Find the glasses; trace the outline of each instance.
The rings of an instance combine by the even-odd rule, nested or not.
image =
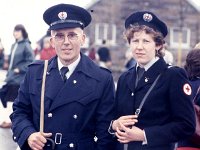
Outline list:
[[[67,39],[71,41],[79,39],[78,38],[78,34],[74,33],[70,33],[67,35],[66,35],[62,33],[57,33],[57,34],[53,36],[57,42],[64,42],[65,41],[65,37],[69,38]]]

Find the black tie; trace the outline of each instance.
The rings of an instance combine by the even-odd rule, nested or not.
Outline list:
[[[137,75],[138,81],[141,79],[145,71],[145,69],[140,67],[139,65],[137,68]]]
[[[62,67],[60,70],[61,76],[64,82],[66,81],[67,77],[66,78],[66,74],[69,70],[68,67]]]
[[[145,69],[138,66],[137,69],[137,75],[135,83],[135,86],[136,88],[139,81],[142,77],[145,71]]]

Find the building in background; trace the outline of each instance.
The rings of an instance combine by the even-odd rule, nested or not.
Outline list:
[[[127,49],[127,45],[123,35],[124,27],[124,22],[127,16],[129,16],[132,12],[146,10],[151,11],[164,20],[168,25],[169,34],[166,39],[169,44],[169,48],[174,56],[174,64],[177,65],[179,59],[183,62],[188,51],[192,47],[198,42],[200,41],[200,9],[197,9],[190,0],[128,0],[96,0],[96,3],[95,3],[87,9],[91,12],[93,19],[91,24],[86,30],[89,38],[90,43],[94,43],[97,47],[100,46],[102,39],[106,40],[110,49],[113,60],[113,65],[116,70],[123,68],[125,57],[125,52]],[[178,64],[180,66],[183,64]]]

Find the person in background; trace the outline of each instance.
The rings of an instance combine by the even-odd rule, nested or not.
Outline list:
[[[88,57],[95,62],[96,60],[96,54],[97,56],[95,48],[93,46],[89,51]]]
[[[130,69],[121,75],[118,82],[116,96],[116,108],[117,112],[116,119],[112,121],[111,128],[109,128],[109,132],[115,134],[117,138],[117,150],[122,150],[126,149],[131,150],[174,150],[175,142],[188,137],[194,133],[195,129],[195,120],[194,111],[191,99],[191,95],[192,91],[187,77],[183,68],[175,67],[169,67],[164,60],[162,49],[165,42],[164,39],[168,32],[166,24],[162,21],[154,14],[148,11],[142,11],[140,12],[135,12],[128,17],[125,22],[125,35],[132,51],[133,56],[137,63],[136,66]],[[157,81],[144,102],[142,102],[145,95],[156,80]]]
[[[40,53],[39,56],[40,54],[40,59],[43,60],[48,60],[55,56],[56,54],[55,50],[51,45],[50,41],[50,37],[48,36],[44,38],[43,41],[43,48]]]
[[[88,11],[78,6],[67,4],[59,4],[51,7],[46,10],[43,15],[44,21],[49,25],[49,29],[51,32],[51,44],[55,49],[57,55],[48,61],[48,66],[46,80],[46,84],[44,100],[44,133],[40,133],[40,101],[42,81],[42,75],[44,68],[44,61],[37,61],[29,66],[25,79],[20,87],[18,96],[13,105],[13,112],[11,116],[13,136],[15,141],[16,141],[22,150],[32,149],[35,150],[44,150],[51,149],[50,140],[53,146],[54,144],[56,150],[72,149],[81,150],[112,150],[112,146],[113,138],[108,132],[109,125],[114,116],[114,85],[112,75],[110,71],[97,65],[89,58],[81,52],[81,47],[85,42],[86,36],[83,29],[91,23],[91,16]],[[97,140],[94,140],[95,136]]]
[[[136,62],[134,59],[132,54],[132,50],[130,49],[128,49],[125,54],[126,61],[125,62],[125,68],[128,69],[133,68],[131,67],[135,66]]]
[[[104,39],[102,43],[103,45],[103,46],[99,48],[97,52],[98,56],[98,62],[99,66],[109,69],[111,68],[112,63],[111,59],[110,50],[105,46],[106,42]]]
[[[0,95],[2,103],[5,108],[7,107],[7,102],[13,102],[17,96],[19,87],[20,87],[20,84],[23,80],[25,76],[25,74],[27,70],[28,65],[34,60],[33,53],[33,51],[31,47],[30,42],[28,38],[28,34],[25,28],[22,24],[19,24],[14,27],[13,35],[15,39],[15,43],[12,45],[11,49],[11,53],[8,60],[9,64],[7,75],[5,80],[6,84],[4,85],[0,91]],[[6,121],[1,124],[1,127],[10,127],[11,123],[11,121]],[[11,107],[10,110],[12,110]]]
[[[200,86],[200,48],[198,49],[194,48],[196,49],[193,49],[187,54],[185,66],[184,67],[187,73],[190,80],[190,83],[192,87],[192,98],[194,98],[197,92],[197,90]],[[178,144],[178,149],[176,150],[200,150],[200,146],[197,145],[193,143],[192,142],[189,137],[187,140],[181,141]],[[195,103],[200,106],[200,96]],[[194,149],[195,148],[197,149]]]
[[[171,53],[168,49],[168,45],[166,42],[163,47],[164,55],[164,57],[163,57],[166,63],[170,65],[173,65],[174,58],[172,52]]]
[[[195,49],[200,49],[200,42],[196,44],[194,48]]]
[[[0,40],[0,69],[3,69],[4,65],[4,48],[2,44],[1,39]]]

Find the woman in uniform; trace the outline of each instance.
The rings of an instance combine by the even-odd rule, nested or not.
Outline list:
[[[122,74],[118,82],[116,96],[116,104],[117,113],[116,120],[112,121],[111,128],[119,141],[116,149],[141,150],[174,150],[175,141],[176,142],[193,134],[195,127],[194,111],[191,99],[191,88],[184,70],[178,67],[172,67],[166,64],[163,58],[163,54],[162,49],[165,42],[164,39],[168,33],[166,24],[151,12],[144,11],[134,13],[127,18],[125,22],[125,35],[132,51],[133,56],[137,63],[134,67],[131,68],[126,72]]]

